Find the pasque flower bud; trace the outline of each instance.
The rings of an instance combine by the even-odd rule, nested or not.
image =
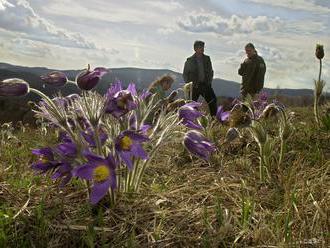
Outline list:
[[[317,44],[316,47],[315,56],[319,59],[323,59],[324,57],[324,50],[323,45]]]
[[[28,93],[29,91],[29,84],[23,80],[22,79],[14,78],[10,78],[12,79],[8,79],[1,81],[0,82],[0,96],[22,96]]]
[[[77,83],[79,88],[83,90],[90,90],[96,86],[102,77],[104,75],[109,72],[108,71],[106,68],[101,67],[95,68],[95,69],[91,71],[90,69],[90,65],[88,65],[88,68],[77,75],[76,80]]]
[[[54,71],[44,75],[40,76],[40,77],[44,83],[54,86],[61,87],[59,86],[64,86],[68,81],[67,77],[66,76],[63,72],[55,71]]]

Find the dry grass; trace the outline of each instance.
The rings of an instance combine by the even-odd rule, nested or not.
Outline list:
[[[114,208],[106,208],[106,200],[92,208],[86,198],[86,192],[81,182],[75,181],[69,186],[61,190],[48,179],[34,176],[29,168],[32,159],[30,148],[40,146],[40,139],[43,145],[53,141],[53,137],[43,138],[33,130],[15,134],[21,141],[14,140],[2,144],[0,158],[0,226],[0,246],[14,247],[103,247],[195,247],[326,247],[330,242],[330,140],[330,133],[321,132],[314,129],[310,109],[299,109],[295,122],[296,131],[289,141],[283,164],[279,167],[270,168],[271,179],[265,183],[260,183],[258,179],[258,162],[256,146],[248,136],[231,144],[224,144],[223,139],[225,127],[216,128],[214,132],[219,149],[209,163],[191,157],[178,142],[163,148],[158,157],[153,160],[145,175],[144,181],[140,194],[120,195]]]

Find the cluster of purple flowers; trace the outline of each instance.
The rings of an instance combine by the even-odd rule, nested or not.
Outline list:
[[[109,114],[117,120],[122,121],[126,118],[130,119],[131,125],[125,130],[120,130],[116,137],[109,137],[105,128],[102,123],[97,126],[93,126],[89,120],[88,114],[82,112],[81,109],[74,109],[80,116],[80,123],[78,123],[77,118],[69,119],[71,132],[62,132],[60,140],[62,143],[52,148],[49,147],[33,150],[33,154],[38,155],[40,159],[32,165],[32,168],[42,173],[51,171],[53,179],[62,179],[62,186],[69,182],[72,177],[76,177],[92,181],[91,198],[91,202],[95,204],[104,197],[110,188],[114,190],[117,186],[116,169],[120,166],[127,166],[128,170],[133,170],[133,160],[138,158],[144,160],[148,160],[148,155],[142,145],[149,140],[145,132],[146,126],[139,127],[134,113],[128,116],[128,113],[138,107],[135,98],[138,97],[135,89],[135,85],[132,84],[124,91],[120,83],[115,83],[109,90],[106,95],[104,118],[109,118]],[[83,102],[83,96],[77,98],[65,97],[53,99],[56,104],[69,110],[76,106],[74,101]]]
[[[46,147],[32,150],[33,155],[38,156],[38,160],[32,164],[32,168],[41,174],[50,173],[53,180],[61,180],[60,186],[64,186],[73,178],[78,178],[90,181],[92,186],[90,194],[90,199],[93,204],[98,203],[110,190],[114,190],[119,187],[119,176],[117,172],[119,168],[127,168],[129,174],[137,168],[137,161],[147,161],[150,157],[149,151],[145,148],[145,143],[151,142],[152,137],[148,135],[149,130],[158,131],[162,125],[158,123],[154,127],[144,122],[152,107],[142,111],[142,105],[153,104],[148,96],[152,93],[145,91],[139,94],[134,83],[130,83],[125,90],[120,82],[113,83],[104,96],[87,92],[95,87],[104,74],[108,72],[106,68],[96,68],[92,71],[89,67],[76,76],[75,84],[84,91],[82,96],[75,94],[64,97],[59,96],[51,99],[35,89],[30,89],[28,84],[20,79],[11,79],[0,81],[0,96],[21,96],[31,91],[41,95],[43,99],[39,104],[38,115],[47,119],[60,131],[59,144],[52,147]],[[199,120],[204,117],[201,108],[201,103],[191,101],[180,107],[176,113],[165,113],[164,116],[174,116],[172,123],[181,128],[185,129],[183,143],[189,152],[202,159],[209,160],[212,153],[216,151],[216,145],[205,136],[205,129]],[[63,72],[52,72],[41,77],[44,83],[58,87],[70,82]],[[261,116],[268,105],[266,97],[262,95],[259,99],[253,102],[253,107],[257,116]],[[226,123],[230,118],[230,111],[225,111],[221,105],[217,110],[216,119],[221,123]],[[165,131],[171,131],[165,126],[154,144],[149,146],[150,150],[158,148]]]

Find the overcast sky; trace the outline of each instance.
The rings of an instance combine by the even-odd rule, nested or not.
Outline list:
[[[59,69],[81,69],[89,62],[93,67],[102,66],[113,68],[124,67],[157,68],[166,69],[182,72],[185,59],[193,53],[192,45],[197,38],[206,42],[205,53],[211,56],[216,77],[241,82],[236,70],[244,57],[244,45],[248,42],[253,42],[260,55],[264,57],[268,68],[265,87],[296,88],[313,88],[313,80],[318,74],[318,62],[314,55],[316,42],[325,45],[323,78],[330,84],[330,0],[227,0],[171,0],[166,1],[154,0],[43,0],[0,0],[0,61],[15,64],[29,66],[41,66]]]

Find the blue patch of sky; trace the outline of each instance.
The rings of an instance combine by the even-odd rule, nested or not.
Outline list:
[[[274,18],[278,17],[284,20],[292,21],[296,21],[312,19],[318,19],[319,14],[307,11],[301,10],[295,10],[287,8],[275,6],[272,6],[268,4],[262,3],[257,3],[251,2],[247,0],[232,0],[228,1],[214,0],[209,0],[211,3],[225,11],[230,15],[249,16],[255,17],[258,16],[266,16]]]

